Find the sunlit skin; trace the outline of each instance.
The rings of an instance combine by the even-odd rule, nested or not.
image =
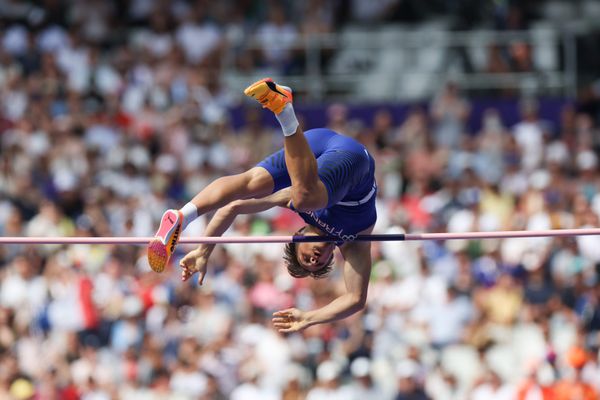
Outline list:
[[[297,258],[301,265],[310,272],[315,272],[322,268],[329,260],[335,248],[335,243],[318,242],[316,243],[297,243]],[[308,225],[303,233],[305,236],[316,236],[321,235],[324,233],[312,226]]]

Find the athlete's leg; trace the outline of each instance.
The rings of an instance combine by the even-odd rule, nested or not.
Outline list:
[[[276,84],[267,78],[250,85],[245,91],[245,94],[254,98],[263,104],[263,107],[268,108],[274,112],[282,127],[285,136],[284,143],[285,160],[289,176],[291,180],[292,200],[294,207],[300,210],[306,210],[322,208],[327,204],[327,190],[319,178],[316,159],[297,121],[292,104],[292,94],[290,89]]]
[[[286,136],[284,140],[284,146],[286,166],[291,179],[292,201],[295,207],[300,210],[305,211],[322,208],[327,204],[327,193],[326,189],[318,176],[317,162],[311,149],[302,131],[299,127],[295,134],[290,136]]]
[[[235,175],[222,177],[217,179],[211,183],[194,197],[191,202],[196,208],[197,215],[202,215],[206,213],[217,209],[235,200],[248,198],[263,197],[271,193],[273,189],[273,180],[270,174],[262,168],[255,167],[243,173]]]
[[[265,169],[256,167],[243,173],[219,178],[211,183],[180,210],[167,210],[162,216],[160,225],[153,240],[149,244],[147,253],[149,264],[154,271],[162,272],[167,264],[177,244],[182,230],[192,221],[200,215],[219,208],[235,200],[256,197],[262,197],[271,193],[273,189],[273,180],[271,176]]]

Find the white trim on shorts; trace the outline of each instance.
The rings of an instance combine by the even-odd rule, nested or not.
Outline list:
[[[357,201],[341,201],[337,203],[336,204],[336,205],[349,206],[356,206],[361,205],[367,202],[372,198],[375,193],[377,188],[376,184],[374,184],[371,190],[366,196],[361,199]]]

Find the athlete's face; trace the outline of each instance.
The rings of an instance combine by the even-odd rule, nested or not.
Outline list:
[[[314,272],[319,270],[325,266],[331,258],[335,245],[334,243],[329,243],[320,242],[316,243],[297,243],[297,257],[300,264],[309,271]],[[317,235],[315,232],[306,231],[305,236]]]

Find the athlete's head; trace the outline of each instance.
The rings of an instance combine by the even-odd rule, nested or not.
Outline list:
[[[333,251],[335,247],[335,243],[329,243],[320,242],[316,243],[289,243],[285,246],[284,253],[284,258],[289,274],[296,278],[300,278],[310,276],[316,279],[323,278],[331,271],[333,262]],[[307,225],[296,232],[295,234],[313,235],[318,236],[317,230],[313,230],[311,226]]]

